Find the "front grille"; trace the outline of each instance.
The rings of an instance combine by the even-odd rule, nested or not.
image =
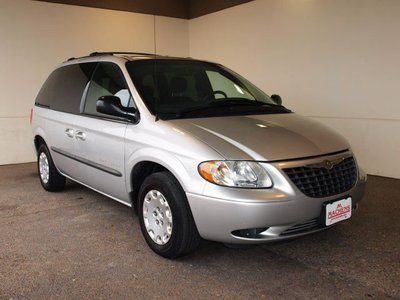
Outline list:
[[[336,195],[350,190],[355,184],[357,176],[357,171],[356,164],[353,157],[348,157],[341,162],[335,165],[331,169],[321,166],[304,166],[282,169],[301,192],[302,191],[306,196],[317,198],[326,197]]]
[[[322,228],[318,221],[318,218],[315,218],[293,226],[287,229],[280,234],[282,236],[292,235],[299,234],[315,230]]]

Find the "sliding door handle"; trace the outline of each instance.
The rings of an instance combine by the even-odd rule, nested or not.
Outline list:
[[[68,137],[73,138],[74,136],[74,130],[70,128],[66,128],[65,131],[65,133]]]
[[[86,139],[86,135],[85,133],[81,131],[77,131],[75,135],[75,138],[78,140],[85,141]]]

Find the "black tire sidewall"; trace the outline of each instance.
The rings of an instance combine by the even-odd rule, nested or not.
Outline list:
[[[48,191],[57,191],[62,189],[62,188],[65,183],[65,178],[60,174],[56,168],[52,158],[49,150],[45,144],[43,144],[39,147],[37,157],[37,166],[39,177],[39,179],[43,188]],[[47,158],[49,166],[49,179],[47,183],[44,183],[41,178],[40,173],[39,160],[41,153],[45,154]]]
[[[50,175],[52,175],[50,171],[50,159],[49,152],[46,146],[42,144],[39,148],[37,156],[37,166],[39,177],[41,184],[46,190],[49,189],[50,185],[50,183],[49,185],[52,176]],[[47,183],[44,183],[41,177],[40,169],[40,165],[39,160],[40,162],[40,157],[41,153],[43,153],[46,155],[49,165],[49,179]]]
[[[186,210],[188,209],[187,201],[184,192],[177,182],[167,174],[163,173],[156,173],[151,175],[145,180],[140,189],[139,194],[138,212],[141,229],[145,239],[150,248],[158,254],[168,258],[173,258],[177,256],[182,252],[181,245],[185,234],[184,230],[187,226],[187,221],[186,217],[188,213]],[[143,204],[145,196],[151,190],[157,190],[163,194],[167,201],[171,210],[173,221],[173,227],[170,239],[165,245],[159,245],[154,242],[147,232],[144,222],[143,215]]]

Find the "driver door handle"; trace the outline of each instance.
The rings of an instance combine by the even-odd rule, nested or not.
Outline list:
[[[85,133],[81,131],[77,131],[75,134],[75,138],[78,140],[85,141],[86,139],[86,135]]]
[[[66,128],[65,131],[65,133],[68,137],[73,138],[74,136],[74,130],[70,128]]]

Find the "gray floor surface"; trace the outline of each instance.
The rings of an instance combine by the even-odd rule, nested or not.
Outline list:
[[[203,242],[197,252],[178,260],[166,260],[154,254],[147,246],[141,235],[137,217],[132,218],[130,209],[118,203],[73,182],[68,182],[66,190],[60,193],[47,193],[41,188],[34,164],[0,166],[0,298],[38,298],[42,299],[59,298],[216,298],[248,298],[252,297],[291,298],[400,298],[400,180],[370,176],[366,194],[357,213],[351,220],[320,233],[282,243],[252,247],[248,249],[229,249],[219,243]]]

